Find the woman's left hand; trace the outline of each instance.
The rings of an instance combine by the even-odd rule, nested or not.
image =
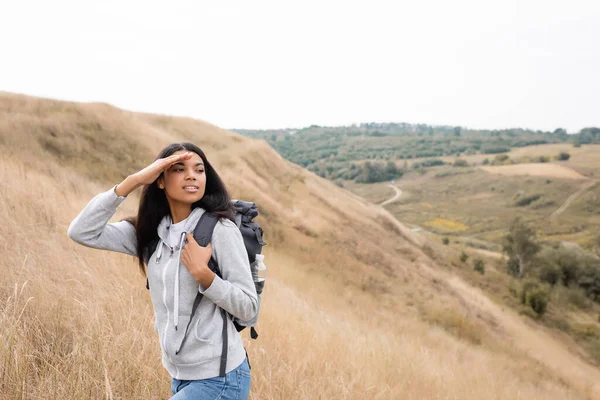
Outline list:
[[[212,247],[210,243],[205,247],[200,246],[195,240],[190,232],[186,234],[187,242],[183,249],[181,259],[184,264],[192,276],[206,289],[211,285],[215,275],[208,267],[208,263],[212,255]]]

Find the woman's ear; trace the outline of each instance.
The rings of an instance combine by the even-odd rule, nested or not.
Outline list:
[[[164,189],[164,181],[162,177],[158,179],[157,184],[158,188],[160,189]]]

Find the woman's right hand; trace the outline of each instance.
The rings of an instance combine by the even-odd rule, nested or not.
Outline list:
[[[173,165],[174,163],[187,160],[191,158],[193,154],[192,152],[187,152],[182,154],[174,155],[164,158],[155,160],[153,163],[136,173],[129,176],[122,182],[116,186],[114,190],[117,196],[126,196],[138,187],[144,185],[153,183],[160,175],[163,171]]]
[[[136,180],[139,185],[147,185],[152,183],[159,177],[162,172],[177,162],[188,160],[192,157],[192,152],[188,152],[176,155],[172,155],[168,157],[156,160],[151,164],[133,175],[134,179]]]

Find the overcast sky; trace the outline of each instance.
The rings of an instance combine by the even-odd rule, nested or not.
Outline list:
[[[404,122],[453,125],[476,128],[502,128],[517,127],[551,130],[562,127],[573,133],[586,126],[600,126],[600,0],[512,0],[312,1],[213,0],[209,1],[29,1],[4,1],[0,8],[0,90],[69,100],[106,102],[125,109],[195,117],[225,128],[274,128],[348,124],[363,122]]]

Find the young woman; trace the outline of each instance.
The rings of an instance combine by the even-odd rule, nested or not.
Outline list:
[[[76,242],[89,247],[120,252],[138,257],[141,272],[147,275],[164,367],[172,377],[172,399],[247,399],[250,388],[250,370],[241,338],[230,317],[226,317],[228,350],[224,377],[220,372],[223,338],[223,315],[232,315],[243,320],[251,320],[258,311],[257,295],[241,233],[233,221],[235,212],[224,184],[200,148],[190,143],[174,143],[163,149],[154,162],[109,190],[94,197],[71,223],[68,230],[69,237]],[[137,217],[113,223],[108,222],[126,196],[139,186],[143,186]],[[220,217],[214,230],[211,244],[202,248],[193,238],[192,233],[203,212],[210,212]],[[207,268],[211,255],[217,262],[221,271],[222,279]],[[199,291],[204,296],[191,320],[190,316],[194,300]]]

